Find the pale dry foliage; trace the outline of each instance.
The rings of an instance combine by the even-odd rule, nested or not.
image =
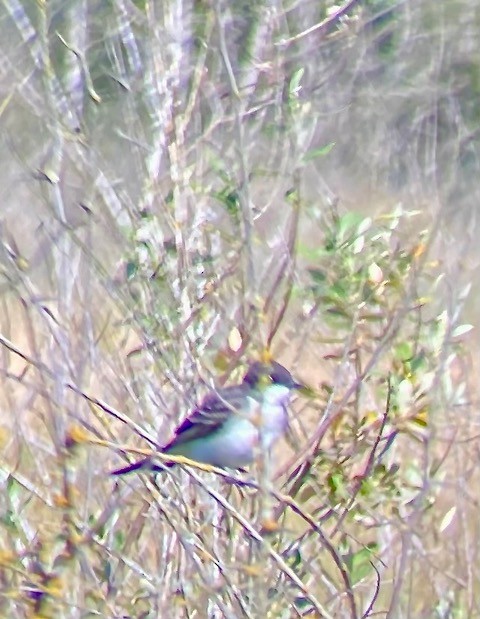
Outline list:
[[[0,615],[7,617],[316,617],[463,618],[480,616],[478,581],[478,418],[471,357],[477,352],[463,314],[476,257],[472,246],[478,160],[478,62],[472,59],[478,23],[473,1],[371,1],[263,3],[101,0],[3,1],[0,11],[0,96],[2,183],[0,222],[0,438],[2,446],[0,469]],[[208,387],[239,379],[247,361],[268,349],[312,388],[294,402],[289,438],[276,449],[274,491],[263,477],[261,463],[248,472],[228,473],[187,465],[155,478],[144,474],[114,480],[108,471],[161,444]]]

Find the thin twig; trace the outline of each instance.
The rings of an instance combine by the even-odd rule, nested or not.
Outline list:
[[[322,21],[290,38],[278,41],[275,45],[280,46],[287,46],[315,32],[322,35],[355,5],[360,0],[349,0],[343,5],[337,11]]]

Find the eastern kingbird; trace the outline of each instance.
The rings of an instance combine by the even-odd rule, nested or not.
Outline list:
[[[260,449],[262,454],[268,452],[275,441],[285,433],[288,423],[287,407],[292,390],[302,388],[302,384],[296,382],[288,370],[277,362],[272,361],[267,363],[255,362],[251,364],[240,385],[235,385],[209,392],[201,402],[177,428],[171,441],[162,448],[161,453],[182,456],[198,462],[222,468],[238,469],[252,462]],[[112,472],[113,475],[120,475],[143,469],[158,472],[174,464],[165,460],[163,466],[155,465],[151,456],[135,463]]]

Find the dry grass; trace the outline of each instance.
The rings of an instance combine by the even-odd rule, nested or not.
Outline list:
[[[3,447],[0,468],[0,615],[7,617],[364,617],[461,619],[478,616],[478,427],[475,343],[464,316],[477,308],[467,285],[473,281],[478,132],[475,6],[468,2],[346,2],[336,7],[303,1],[294,5],[158,2],[4,2],[0,11],[0,104],[3,178],[0,223],[0,441]],[[168,439],[173,428],[209,386],[239,379],[245,361],[268,349],[313,388],[294,403],[289,441],[276,447],[275,491],[268,490],[260,468],[233,474],[186,465],[154,479],[142,474],[115,481],[109,470]]]

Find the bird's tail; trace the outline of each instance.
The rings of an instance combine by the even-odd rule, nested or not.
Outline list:
[[[112,471],[111,474],[117,476],[137,471],[144,470],[154,472],[161,472],[165,470],[165,468],[169,468],[175,464],[171,462],[167,462],[162,466],[157,465],[153,463],[152,458],[145,458],[125,467]]]

